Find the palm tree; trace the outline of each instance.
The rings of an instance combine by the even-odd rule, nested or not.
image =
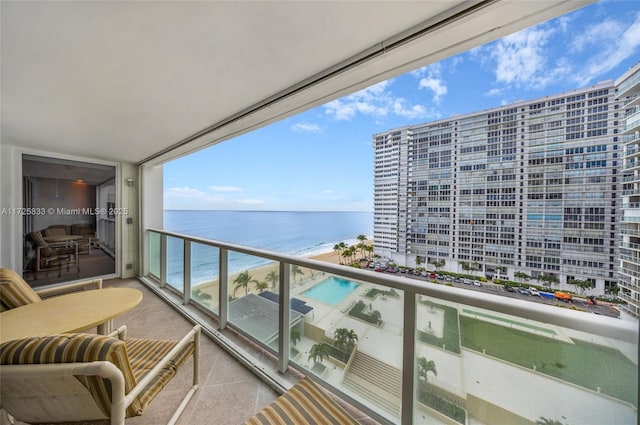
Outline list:
[[[328,346],[323,343],[317,343],[312,346],[309,352],[308,360],[313,359],[314,365],[319,364],[317,363],[322,363],[323,359],[328,356],[329,352]]]
[[[568,284],[573,285],[577,288],[580,294],[583,294],[586,289],[589,289],[595,287],[595,285],[592,281],[588,280],[580,280],[574,279],[567,282]]]
[[[559,281],[558,277],[552,274],[543,274],[538,277],[539,281],[543,282],[543,285],[547,286],[550,288],[552,284],[556,286],[559,282]]]
[[[418,377],[423,379],[426,384],[427,380],[427,376],[428,372],[432,372],[437,377],[437,372],[434,360],[428,360],[424,357],[419,357],[417,362],[418,368]]]
[[[416,267],[418,267],[422,264],[422,260],[420,256],[416,256],[416,260],[415,261]]]
[[[354,248],[352,247],[348,247],[342,252],[342,256],[346,259],[347,259],[347,263],[349,264],[352,262],[352,258],[351,258],[354,254]]]
[[[353,329],[350,329],[347,333],[346,337],[347,339],[347,351],[351,351],[355,345],[358,340],[358,336],[357,335]]]
[[[441,259],[436,259],[438,260],[432,260],[431,263],[436,269],[437,270],[441,269],[445,264],[445,260]]]
[[[339,244],[335,244],[333,248],[334,252],[336,252],[338,255],[339,260],[340,258],[341,248]]]
[[[363,242],[367,241],[367,239],[366,235],[361,234],[357,236],[357,240],[359,241],[358,248],[360,251],[361,255],[363,255],[365,251],[365,247],[368,246]]]
[[[373,253],[374,252],[374,248],[373,245],[365,245],[365,251],[369,254]],[[367,259],[371,259],[371,256],[369,255],[367,255]]]
[[[293,277],[295,282],[297,274],[304,275],[304,273],[300,268],[298,265],[291,265],[290,268],[290,273]]]
[[[293,327],[295,328],[291,328],[290,335],[290,342],[293,347],[295,347],[300,340],[301,339],[300,332],[297,327]]]
[[[267,281],[259,282],[256,281],[256,289],[261,292],[265,291],[269,287],[269,283]]]
[[[345,328],[337,328],[334,332],[334,338],[335,346],[339,349],[343,350],[342,349],[346,347],[347,336],[348,330]]]
[[[243,271],[245,272],[241,272],[234,280],[233,283],[235,283],[234,292],[234,296],[238,288],[243,287],[245,290],[245,294],[248,294],[248,287],[250,283],[258,283],[258,281],[254,279],[252,279],[251,275],[249,275],[248,271]]]
[[[271,270],[265,277],[265,282],[267,282],[271,284],[271,288],[275,293],[276,288],[276,284],[277,284],[279,280],[279,275],[277,271]]]
[[[520,280],[521,279],[526,281],[530,279],[530,276],[524,272],[518,271],[514,273],[514,278],[518,280]]]

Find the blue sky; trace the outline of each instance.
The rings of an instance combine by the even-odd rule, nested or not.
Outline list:
[[[373,134],[401,126],[422,123],[494,107],[524,99],[531,99],[584,87],[605,80],[614,80],[640,60],[640,2],[611,0],[593,4],[579,10],[431,65],[374,85],[361,91],[252,132],[166,164],[164,168],[164,209],[329,211],[373,211],[373,152],[371,140]]]

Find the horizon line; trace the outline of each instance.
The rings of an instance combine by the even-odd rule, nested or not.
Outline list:
[[[357,210],[239,210],[217,209],[164,209],[163,207],[163,211],[208,211],[231,212],[321,212],[334,213],[338,212],[353,213],[372,213],[375,211]]]

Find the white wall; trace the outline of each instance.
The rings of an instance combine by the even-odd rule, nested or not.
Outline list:
[[[140,197],[140,218],[139,223],[141,229],[152,228],[163,229],[163,170],[162,166],[141,166],[139,169],[139,179],[141,188]],[[149,271],[149,262],[145,253],[149,252],[148,245],[148,237],[145,231],[141,236],[144,238],[139,243],[141,252],[140,265],[140,271],[139,275],[147,275]]]
[[[139,275],[140,254],[139,247],[139,198],[141,189],[138,174],[138,167],[134,163],[121,164],[119,180],[116,185],[116,207],[120,207],[121,214],[115,214],[116,222],[120,224],[120,255],[122,260],[120,264],[120,275],[124,278],[130,278]]]

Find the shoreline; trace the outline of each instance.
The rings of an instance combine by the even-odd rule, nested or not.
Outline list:
[[[247,293],[253,293],[260,292],[253,281],[264,282],[268,274],[272,271],[279,272],[279,266],[277,262],[272,262],[267,264],[253,267],[245,270],[249,275],[252,282],[247,288]],[[205,282],[192,286],[192,290],[198,289],[212,298],[208,301],[214,305],[218,303],[218,279]],[[307,255],[300,257],[335,264],[340,264],[340,253],[334,250]],[[303,274],[297,276],[291,275],[290,277],[292,286],[296,284],[307,283],[314,279],[321,273],[304,267],[300,267]],[[243,296],[244,288],[240,287],[236,289],[234,281],[239,274],[245,271],[230,273],[228,278],[229,286],[229,294],[235,297]],[[373,244],[373,240],[365,240],[364,244]],[[265,290],[273,290],[270,287]]]

